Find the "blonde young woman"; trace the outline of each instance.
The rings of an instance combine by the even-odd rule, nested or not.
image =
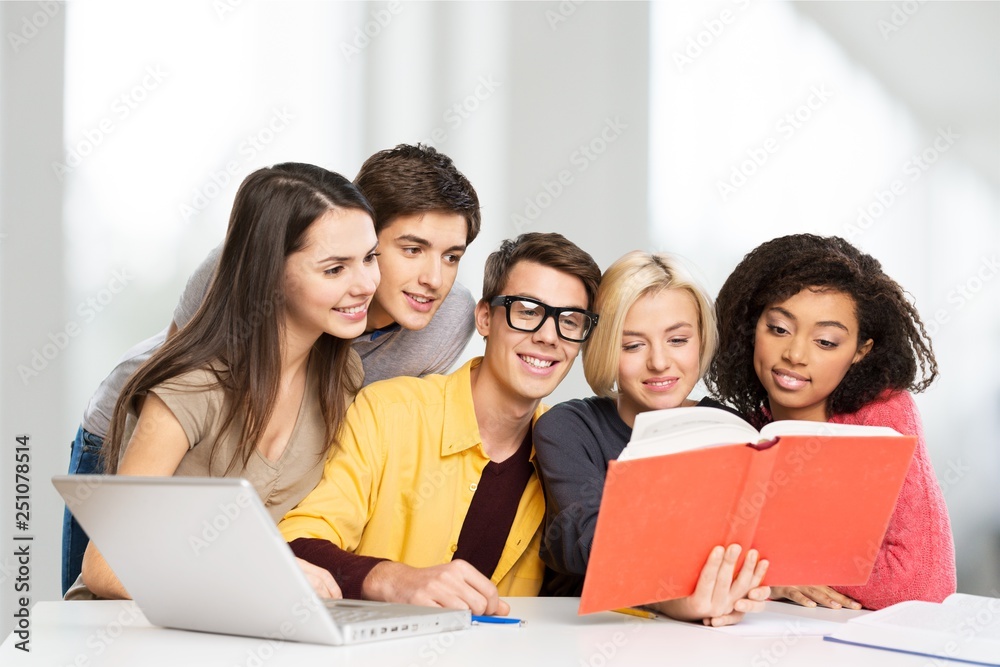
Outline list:
[[[643,411],[694,406],[724,407],[711,399],[693,400],[688,396],[711,361],[717,337],[712,300],[673,256],[635,251],[616,261],[603,275],[596,302],[600,321],[583,352],[585,376],[597,396],[560,403],[540,418],[534,428],[534,443],[547,505],[541,556],[557,576],[550,578],[546,593],[578,596],[587,565],[609,460],[617,459],[630,438],[635,416]],[[739,573],[734,573],[740,546],[716,546],[708,556],[695,592],[690,597],[663,601],[651,607],[678,620],[700,621],[710,626],[737,623],[746,612],[761,610],[770,590],[760,584],[768,565],[751,549]]]

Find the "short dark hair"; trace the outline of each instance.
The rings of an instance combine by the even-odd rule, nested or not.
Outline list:
[[[479,235],[481,220],[480,206],[477,194],[470,182],[455,166],[451,158],[432,147],[421,144],[414,145],[400,144],[394,148],[377,152],[366,160],[355,178],[354,183],[371,203],[375,212],[375,229],[378,234],[399,216],[432,211],[459,214],[467,221],[467,245]]]
[[[887,389],[921,392],[936,378],[938,369],[929,337],[917,311],[899,284],[884,273],[878,260],[862,252],[842,238],[798,234],[777,238],[761,245],[746,255],[724,284],[716,301],[719,347],[705,379],[707,385],[718,398],[731,404],[758,426],[767,421],[763,408],[767,395],[754,369],[753,358],[757,322],[765,308],[783,301],[808,288],[834,290],[845,294],[853,300],[859,325],[858,343],[873,340],[871,351],[851,367],[828,399],[828,416],[855,412]]]
[[[587,309],[593,308],[602,273],[597,264],[589,254],[558,233],[531,232],[520,235],[513,240],[509,239],[503,241],[499,249],[490,254],[486,261],[484,275],[482,300],[488,304],[495,297],[500,295],[506,284],[513,268],[518,262],[529,261],[578,277],[583,283],[587,296]]]

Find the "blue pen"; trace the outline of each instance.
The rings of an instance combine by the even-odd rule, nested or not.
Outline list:
[[[515,624],[520,625],[525,624],[523,620],[516,618],[498,616],[476,615],[472,615],[471,618],[473,624]]]

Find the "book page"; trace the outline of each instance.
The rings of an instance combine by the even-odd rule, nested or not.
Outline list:
[[[741,418],[725,410],[705,407],[690,407],[659,410],[641,413],[636,418],[631,439],[617,460],[623,461],[675,453],[705,447],[770,441],[782,435],[851,436],[899,436],[899,432],[887,427],[865,426],[794,420],[777,421],[767,425],[759,432]]]
[[[970,661],[1000,666],[1000,599],[980,598],[971,603],[967,600],[952,601],[942,604],[919,601],[905,602],[853,619],[825,639],[939,657]]]
[[[673,436],[692,430],[702,430],[718,425],[730,425],[745,430],[749,442],[758,436],[757,431],[744,420],[728,411],[709,407],[680,407],[644,412],[637,415],[634,424],[631,441],[637,441],[665,435]]]
[[[898,604],[856,619],[852,623],[879,626],[895,626],[911,630],[916,634],[939,633],[962,639],[982,638],[1000,642],[1000,599],[963,595],[960,601],[952,600],[957,596],[952,596],[942,604],[916,601]]]
[[[640,413],[636,418],[631,440],[619,457],[621,461],[669,454],[708,446],[755,442],[759,436],[758,432],[740,418],[724,410],[705,407],[688,407],[667,409]]]
[[[783,420],[770,423],[761,429],[760,433],[762,440],[770,440],[783,435],[812,435],[824,437],[829,436],[878,436],[891,437],[900,435],[897,431],[888,427],[841,424],[834,423],[794,420]]]

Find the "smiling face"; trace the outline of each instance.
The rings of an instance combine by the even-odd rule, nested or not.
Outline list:
[[[668,289],[641,296],[631,307],[625,316],[617,378],[619,391],[617,403],[619,414],[625,423],[632,427],[636,415],[646,411],[694,404],[687,398],[699,378],[700,348],[699,314],[697,304],[691,293],[683,289]]]
[[[304,247],[286,257],[284,286],[285,296],[285,330],[288,337],[311,345],[323,332],[347,340],[364,333],[369,305],[379,281],[379,268],[375,258],[377,241],[372,220],[366,212],[354,209],[334,209],[317,218],[305,232]]]
[[[417,214],[398,216],[379,233],[380,256],[379,263],[382,279],[371,308],[368,330],[384,327],[396,323],[409,330],[420,330],[427,326],[449,292],[456,278],[459,262],[465,251],[468,226],[464,217],[456,213],[430,211]]]
[[[828,418],[828,399],[852,366],[866,355],[873,345],[870,339],[859,344],[859,328],[853,298],[839,291],[804,289],[791,298],[765,308],[758,321],[755,335],[754,368],[767,393],[771,412],[775,420],[793,419],[825,422]]]
[[[476,323],[479,334],[487,337],[484,359],[478,370],[477,382],[487,382],[497,387],[497,393],[510,403],[520,402],[527,406],[550,394],[567,374],[582,345],[565,340],[557,335],[555,321],[550,317],[545,320],[540,329],[531,333],[514,330],[508,325],[504,306],[491,307],[481,300],[476,306]],[[512,267],[501,294],[529,297],[551,306],[586,309],[588,305],[587,293],[583,283],[578,277],[531,261],[520,261]]]

